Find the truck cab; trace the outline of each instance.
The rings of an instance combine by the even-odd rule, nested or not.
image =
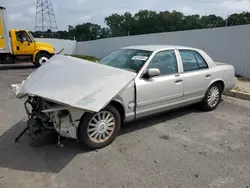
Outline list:
[[[20,59],[31,59],[34,64],[38,67],[42,65],[47,62],[50,57],[55,53],[53,46],[49,44],[35,41],[33,37],[31,32],[27,30],[23,30],[11,29],[9,32],[10,40],[11,38],[11,43],[12,53],[17,57]]]
[[[9,61],[14,62],[17,60],[28,60],[32,61],[37,68],[47,62],[49,58],[55,54],[55,51],[52,45],[46,43],[40,42],[36,42],[33,37],[31,32],[27,30],[13,29],[11,29],[8,33],[7,24],[7,19],[6,10],[5,8],[0,6],[0,63],[3,62]]]

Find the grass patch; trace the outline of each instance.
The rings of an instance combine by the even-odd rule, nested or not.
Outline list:
[[[94,62],[99,61],[99,59],[93,56],[81,55],[68,55],[70,56],[82,59]]]
[[[245,81],[249,82],[250,80],[250,78],[246,78],[238,74],[236,74],[237,79],[241,81]]]
[[[243,81],[249,82],[250,80],[249,78],[239,77],[237,77],[238,80]]]

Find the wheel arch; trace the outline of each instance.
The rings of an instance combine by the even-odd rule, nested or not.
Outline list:
[[[223,90],[220,92],[223,92],[225,88],[225,84],[223,80],[221,79],[216,79],[218,80],[214,80],[210,83],[208,89],[211,85],[215,84],[219,84],[221,86],[221,90]]]
[[[117,99],[111,101],[105,106],[110,105],[111,105],[117,109],[120,115],[121,119],[121,123],[123,123],[125,118],[125,111],[124,107],[121,102]],[[92,112],[86,112],[81,116],[77,129],[77,138],[79,138],[79,135],[80,125],[83,120],[88,113],[94,113]]]
[[[52,56],[52,54],[45,50],[38,50],[40,51],[36,51],[33,55],[33,59],[32,59],[34,63],[36,61],[36,57],[41,53],[45,53],[51,56]]]
[[[111,105],[115,107],[118,111],[121,117],[121,121],[124,122],[125,116],[125,110],[123,104],[118,100],[113,100],[107,105]]]

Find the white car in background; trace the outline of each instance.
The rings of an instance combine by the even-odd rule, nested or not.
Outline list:
[[[27,97],[25,104],[29,118],[37,121],[41,129],[55,129],[61,136],[73,138],[77,139],[90,148],[94,149],[104,147],[108,145],[115,139],[120,128],[121,124],[154,114],[166,111],[172,109],[196,103],[200,103],[204,110],[213,110],[218,106],[223,92],[230,90],[236,86],[235,70],[232,65],[214,62],[209,55],[200,49],[178,46],[171,46],[150,45],[146,46],[136,46],[126,47],[112,52],[97,63],[93,63],[88,61],[66,56],[56,55],[50,59],[48,63],[36,70],[21,84],[16,84],[12,86],[18,98]],[[31,110],[27,105],[31,104]]]

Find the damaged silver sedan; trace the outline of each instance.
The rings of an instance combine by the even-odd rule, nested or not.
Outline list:
[[[20,84],[13,84],[12,89],[18,98],[26,97],[25,108],[29,119],[36,123],[29,123],[28,129],[32,131],[39,129],[49,129],[56,130],[60,136],[77,139],[88,147],[93,149],[105,147],[111,143],[118,134],[121,124],[147,116],[183,106],[198,103],[206,110],[213,110],[218,106],[222,93],[235,87],[236,83],[235,71],[233,66],[226,64],[214,62],[204,51],[192,48],[175,46],[135,46],[119,49],[109,54],[97,63],[87,61],[67,56],[59,55],[52,57],[48,63],[36,70],[25,80]]]

